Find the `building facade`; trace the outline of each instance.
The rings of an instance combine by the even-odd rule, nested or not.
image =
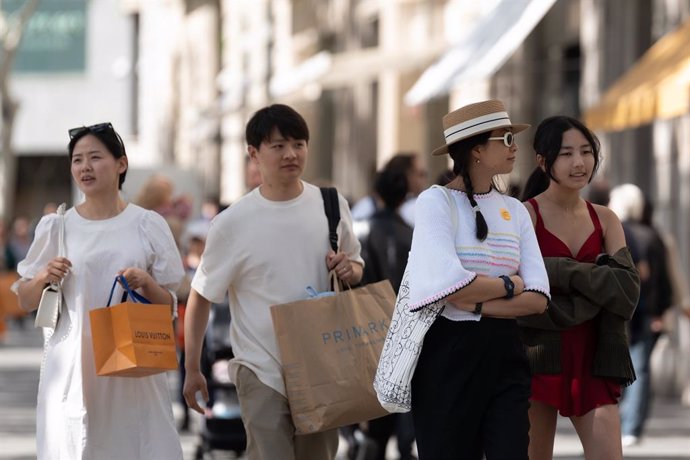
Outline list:
[[[71,201],[69,164],[66,154],[68,140],[67,129],[110,120],[128,139],[133,132],[132,119],[132,103],[133,81],[130,75],[134,62],[134,25],[129,18],[121,15],[117,3],[113,1],[55,0],[40,3],[26,28],[10,81],[11,94],[19,104],[14,126],[14,150],[16,154],[16,175],[14,199],[9,204],[10,213],[31,217],[39,215],[47,201]],[[8,214],[5,219],[10,220],[13,216]]]

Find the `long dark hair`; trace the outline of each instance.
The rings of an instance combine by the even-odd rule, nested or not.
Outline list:
[[[536,129],[533,145],[535,153],[544,157],[545,161],[545,171],[537,166],[528,179],[521,200],[526,201],[543,192],[548,188],[551,180],[558,182],[553,176],[551,171],[562,146],[563,134],[570,129],[576,129],[582,133],[592,147],[595,164],[589,182],[594,178],[600,162],[600,144],[598,138],[581,122],[574,118],[566,116],[553,116],[543,120]]]
[[[469,171],[472,158],[471,152],[474,147],[486,144],[491,134],[490,130],[489,132],[481,133],[466,139],[461,140],[448,146],[448,152],[454,163],[453,168],[453,173],[463,181],[466,193],[472,207],[475,212],[476,228],[476,236],[480,241],[484,241],[488,234],[488,225],[480,210],[474,197],[474,192]],[[497,188],[494,182],[493,188]]]

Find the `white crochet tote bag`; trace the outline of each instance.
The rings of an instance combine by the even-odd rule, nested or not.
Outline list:
[[[388,412],[409,412],[411,408],[411,381],[420,355],[425,334],[445,307],[445,298],[433,303],[411,313],[408,308],[410,287],[409,272],[407,268],[403,276],[390,325],[379,361],[373,385],[380,403]],[[450,191],[446,187],[434,186],[442,189],[449,203],[451,218],[453,229],[457,229],[457,210]]]

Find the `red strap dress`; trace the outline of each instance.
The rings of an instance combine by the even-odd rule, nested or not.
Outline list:
[[[553,375],[549,374],[537,374],[532,376],[532,400],[541,402],[557,408],[560,414],[567,417],[584,415],[596,407],[609,404],[617,404],[621,394],[620,384],[613,380],[593,376],[591,371],[597,340],[597,318],[590,320],[561,332],[561,373]],[[545,228],[536,199],[530,199],[529,203],[533,206],[537,219],[535,231],[543,257],[569,257],[581,262],[593,263],[598,255],[603,251],[603,231],[596,212],[590,202],[586,203],[595,229],[585,242],[576,255],[572,254],[568,246]]]

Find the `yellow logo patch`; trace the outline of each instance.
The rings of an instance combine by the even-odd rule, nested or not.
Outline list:
[[[509,221],[511,220],[511,216],[508,210],[504,208],[501,208],[500,211],[501,215],[504,220]]]

